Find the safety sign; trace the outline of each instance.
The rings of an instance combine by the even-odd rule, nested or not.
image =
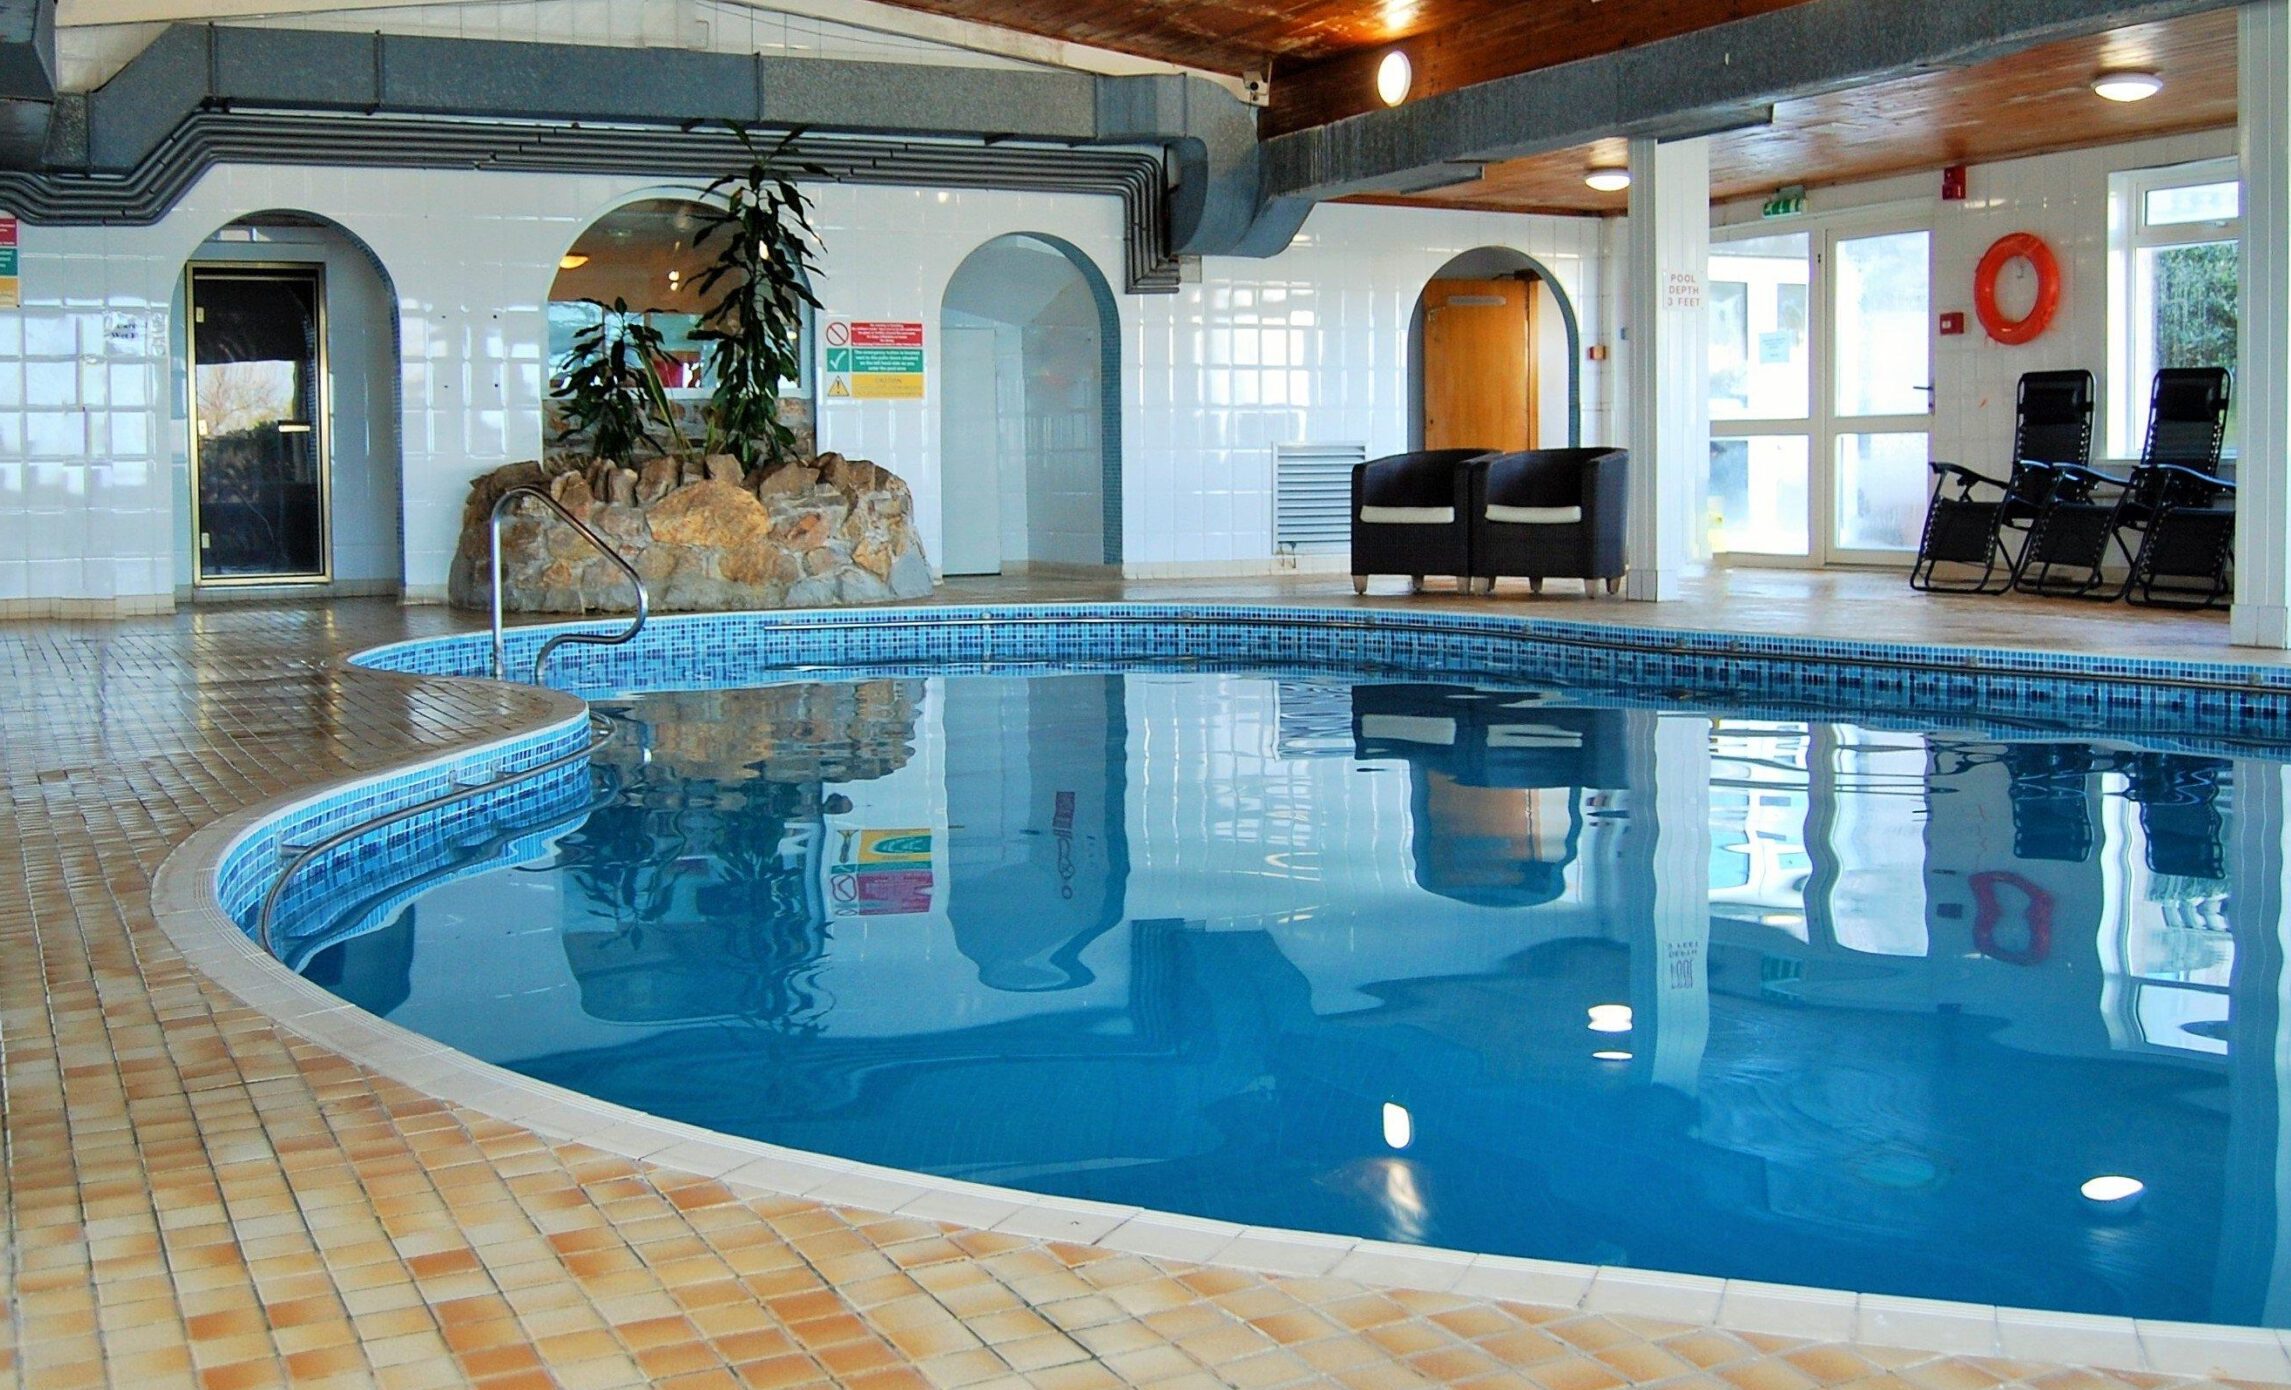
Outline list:
[[[926,355],[924,326],[921,322],[831,319],[824,328],[826,399],[834,402],[874,400],[921,400],[925,394]]]

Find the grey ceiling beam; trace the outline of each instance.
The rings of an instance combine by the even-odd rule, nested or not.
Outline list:
[[[2048,42],[2224,7],[2239,0],[1810,0],[1798,5],[1608,54],[1498,79],[1271,139],[1264,144],[1264,205],[1396,190],[1445,166],[1532,156],[1615,136],[1676,138],[1739,126],[1775,101],[1811,96],[1924,71],[1985,61]]]
[[[1166,197],[1167,245],[1178,254],[1218,254],[1240,247],[1259,221],[1260,166],[1255,110],[1215,83],[1189,75],[1106,76],[1075,72],[903,64],[216,25],[178,25],[167,30],[101,89],[66,100],[48,138],[40,177],[127,179],[151,165],[200,117],[217,113],[328,113],[366,117],[608,124],[678,128],[729,121],[844,135],[1159,147],[1176,173]]]
[[[671,125],[724,120],[870,134],[991,133],[1014,138],[1083,142],[1097,137],[1096,77],[1079,73],[1021,71],[328,31],[181,24],[166,31],[88,100],[85,151],[56,151],[56,160],[93,172],[122,173],[135,167],[191,115],[200,110],[266,109]]]

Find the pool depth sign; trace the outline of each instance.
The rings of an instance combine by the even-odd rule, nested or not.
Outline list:
[[[921,322],[838,319],[827,320],[824,330],[826,384],[822,395],[829,402],[861,400],[919,400],[925,397],[925,353],[924,326]]]

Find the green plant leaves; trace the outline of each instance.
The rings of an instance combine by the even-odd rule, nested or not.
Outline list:
[[[618,297],[610,306],[593,299],[581,301],[597,311],[598,321],[576,332],[571,343],[571,366],[552,392],[563,404],[567,425],[560,440],[588,434],[594,456],[622,467],[635,467],[640,449],[659,455],[668,453],[655,436],[655,425],[665,426],[678,449],[690,448],[674,422],[674,407],[667,397],[659,367],[669,357],[662,334],[644,318],[648,311],[633,310]]]

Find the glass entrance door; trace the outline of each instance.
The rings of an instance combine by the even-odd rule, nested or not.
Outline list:
[[[1739,239],[1713,244],[1708,262],[1712,437],[1708,495],[1710,549],[1715,553],[1787,559],[1813,559],[1813,533],[1810,527],[1814,424],[1811,382],[1816,348],[1813,238],[1806,232]]]
[[[1726,237],[1713,241],[1709,264],[1711,461],[1708,483],[1711,552],[1761,563],[1907,564],[1915,549],[1925,506],[1930,419],[1929,230],[1899,227],[1882,231],[1808,231]]]
[[[189,271],[191,463],[197,581],[203,585],[322,582],[330,577],[322,267],[312,265],[272,266],[198,265]]]
[[[1929,298],[1931,232],[1921,228],[1862,235],[1831,234],[1829,255],[1833,332],[1830,338],[1829,500],[1825,558],[1838,562],[1908,564],[1916,549],[1926,506],[1932,394]]]

